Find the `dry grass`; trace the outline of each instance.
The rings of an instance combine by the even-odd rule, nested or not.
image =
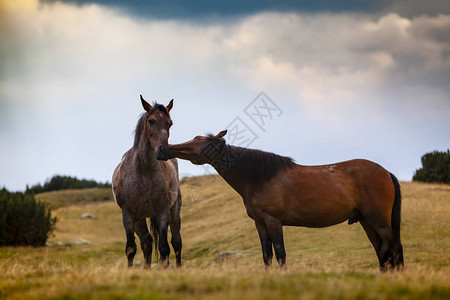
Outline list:
[[[248,218],[241,199],[220,177],[209,176],[189,179],[182,187],[184,206],[182,211],[183,267],[179,270],[172,267],[164,271],[155,263],[151,271],[138,267],[128,270],[124,253],[125,240],[120,210],[112,200],[66,206],[64,197],[70,198],[70,193],[59,199],[59,208],[53,211],[60,220],[50,242],[60,241],[65,243],[78,236],[92,242],[87,245],[35,248],[21,247],[17,248],[7,247],[0,249],[0,298],[19,299],[97,299],[101,298],[158,299],[243,299],[398,299],[422,299],[426,298],[445,299],[450,298],[450,237],[448,227],[450,223],[450,185],[402,183],[403,199],[403,210],[402,237],[405,253],[405,271],[383,274],[378,271],[376,256],[360,225],[342,225],[321,229],[290,227],[285,228],[285,240],[287,255],[288,271],[284,272],[275,269],[266,273],[262,261],[258,236],[252,220]],[[96,219],[79,220],[80,215],[87,212],[96,215]],[[142,253],[139,248],[135,261],[142,261]],[[201,191],[201,198],[191,198]]]
[[[37,200],[44,201],[51,209],[55,209],[66,206],[77,205],[85,203],[105,201],[106,200],[110,200],[112,197],[112,193],[111,189],[105,188],[87,188],[89,189],[53,191],[42,193],[36,195]]]

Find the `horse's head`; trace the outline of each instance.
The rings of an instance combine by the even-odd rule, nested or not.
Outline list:
[[[217,135],[197,136],[193,139],[187,142],[179,144],[171,145],[169,147],[169,159],[174,157],[188,160],[195,164],[199,165],[207,163],[211,163],[220,158],[221,151],[226,143],[223,138],[226,134],[228,130],[220,131]]]
[[[170,117],[169,113],[173,106],[173,98],[166,107],[155,102],[153,106],[146,102],[141,95],[140,97],[143,106],[146,111],[145,115],[143,116],[144,120],[144,125],[143,134],[152,148],[154,149],[157,159],[163,160],[167,160],[169,157],[169,147],[168,142],[169,134],[169,130],[173,123]]]

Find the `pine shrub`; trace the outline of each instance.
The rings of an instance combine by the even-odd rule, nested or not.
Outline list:
[[[423,155],[421,159],[422,164],[422,168],[417,170],[416,171],[413,177],[413,181],[431,182],[442,183],[450,183],[450,149],[445,152],[436,151]]]
[[[8,192],[5,188],[0,191],[0,246],[44,246],[50,233],[53,231],[57,218],[52,218],[50,210],[42,203],[36,200],[32,193],[14,193]]]

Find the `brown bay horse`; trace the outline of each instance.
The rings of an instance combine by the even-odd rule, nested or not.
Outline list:
[[[376,163],[367,160],[357,159],[328,165],[314,166],[305,166],[294,163],[292,159],[267,152],[227,145],[223,137],[227,131],[223,131],[215,136],[197,136],[193,140],[180,144],[170,145],[168,154],[163,159],[175,157],[188,160],[195,164],[210,164],[242,197],[249,217],[254,220],[261,242],[264,264],[270,268],[273,256],[272,245],[275,252],[276,258],[281,268],[286,268],[286,259],[282,226],[299,226],[319,228],[338,224],[347,220],[349,224],[360,222],[377,254],[381,270],[403,268],[403,251],[400,239],[400,223],[401,197],[399,183],[395,176]]]
[[[135,232],[140,240],[145,262],[144,267],[150,269],[152,256],[152,244],[155,243],[155,252],[158,248],[163,267],[168,267],[170,250],[167,238],[169,224],[172,236],[171,242],[176,256],[176,266],[181,267],[181,254],[182,242],[180,232],[180,211],[182,202],[178,176],[178,165],[176,159],[163,161],[155,159],[167,156],[169,131],[172,124],[169,113],[173,105],[173,100],[166,106],[155,103],[151,105],[144,100],[141,95],[141,102],[146,112],[141,115],[136,127],[133,147],[124,154],[121,161],[113,173],[112,182],[113,195],[117,203],[122,210],[122,218],[127,240],[125,252],[128,260],[128,266],[131,267],[136,253]],[[147,224],[146,218],[150,218],[152,235],[150,234]]]

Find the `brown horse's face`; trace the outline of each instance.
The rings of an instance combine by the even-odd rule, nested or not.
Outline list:
[[[163,160],[167,160],[169,157],[169,147],[168,143],[169,133],[170,128],[173,124],[168,113],[171,109],[173,105],[173,100],[165,107],[166,113],[162,107],[162,109],[154,108],[141,97],[142,105],[147,112],[146,115],[146,120],[144,130],[144,135],[148,141],[149,145],[154,149],[157,159]]]
[[[197,136],[190,141],[184,143],[172,145],[169,146],[169,151],[170,153],[169,158],[174,158],[174,157],[182,159],[189,160],[191,163],[199,165],[207,163],[211,163],[214,158],[214,149],[210,149],[211,143],[212,143],[211,139],[219,139],[223,137],[228,132],[225,130],[219,133],[213,137]]]

